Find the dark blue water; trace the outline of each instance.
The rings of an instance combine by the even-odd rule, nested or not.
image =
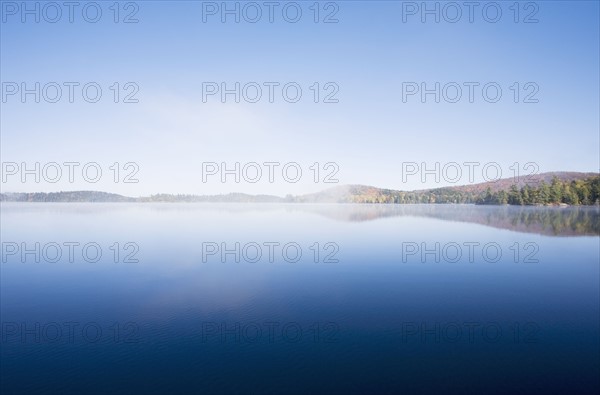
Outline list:
[[[594,208],[522,208],[455,206],[413,206],[98,204],[2,204],[1,312],[1,392],[6,394],[67,393],[161,394],[166,393],[275,393],[279,394],[330,393],[596,393],[600,384],[600,262],[599,211]]]

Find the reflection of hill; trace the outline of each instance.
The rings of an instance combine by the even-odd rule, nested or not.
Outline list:
[[[468,222],[525,233],[535,233],[543,235],[568,236],[600,235],[600,209],[596,207],[537,207],[449,205],[353,205],[297,205],[298,209],[310,211],[333,219],[345,221],[367,221],[381,218],[401,216],[428,217],[447,221]]]
[[[280,212],[282,219],[288,213],[300,212],[313,214],[344,222],[362,222],[394,217],[423,217],[447,221],[472,223],[519,232],[553,236],[600,236],[600,207],[565,207],[499,206],[455,205],[400,205],[378,204],[295,204],[277,203],[273,204],[201,203],[99,203],[51,204],[37,205],[13,203],[4,203],[2,211],[17,207],[21,211],[35,213],[41,210],[86,213],[97,213],[99,209],[104,211],[129,210],[134,207],[138,210],[148,210],[164,212],[175,211],[207,211],[226,214],[241,215],[249,213]]]

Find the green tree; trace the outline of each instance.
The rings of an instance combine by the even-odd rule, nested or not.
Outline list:
[[[508,203],[512,205],[523,205],[523,199],[521,194],[519,190],[518,189],[517,185],[512,185],[509,192],[508,199]]]
[[[523,203],[523,204],[527,205],[532,204],[530,193],[530,189],[532,189],[527,185],[525,185],[525,186],[521,188],[521,195]]]
[[[560,203],[562,202],[563,192],[563,188],[562,184],[558,178],[558,177],[554,176],[552,179],[550,189],[550,201],[553,203]]]
[[[551,203],[551,190],[549,185],[542,180],[538,189],[538,203],[545,204]]]
[[[573,190],[569,184],[565,184],[565,186],[563,192],[563,200],[566,204],[573,205],[578,205],[579,203],[578,197],[574,190]]]

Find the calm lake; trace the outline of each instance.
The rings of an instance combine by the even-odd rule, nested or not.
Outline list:
[[[595,393],[600,383],[600,212],[598,208],[570,208],[421,205],[413,206],[357,205],[1,203],[2,262],[0,268],[1,392],[9,394],[62,393],[160,394],[169,393],[209,394],[399,393],[529,393]]]

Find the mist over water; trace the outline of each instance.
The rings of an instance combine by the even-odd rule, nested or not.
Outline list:
[[[532,208],[461,206],[171,204],[2,204],[1,329],[3,391],[10,393],[259,393],[433,393],[442,381],[449,392],[593,393],[598,381],[599,251],[598,208]]]

